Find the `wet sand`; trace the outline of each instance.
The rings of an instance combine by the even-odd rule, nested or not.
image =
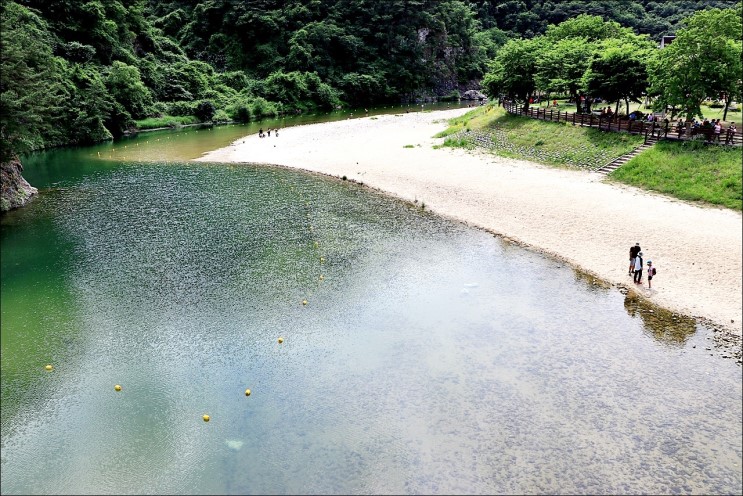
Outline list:
[[[208,153],[196,160],[216,162],[261,163],[291,167],[351,180],[421,205],[436,213],[468,223],[563,260],[610,283],[637,293],[658,306],[703,320],[740,342],[743,300],[743,223],[740,211],[696,205],[627,186],[611,184],[601,175],[591,172],[557,169],[526,161],[499,157],[488,153],[445,148],[433,149],[444,140],[432,137],[447,127],[446,120],[466,113],[465,109],[375,116],[281,129],[278,137],[260,138],[255,134],[235,141],[232,145]],[[641,244],[645,261],[652,260],[658,272],[649,290],[644,276],[642,286],[635,285],[628,273],[628,250],[636,241]]]

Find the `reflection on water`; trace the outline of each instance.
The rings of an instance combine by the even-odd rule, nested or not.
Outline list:
[[[687,342],[688,338],[696,332],[696,322],[692,319],[653,305],[633,292],[628,292],[624,300],[624,306],[628,314],[634,318],[639,317],[643,322],[645,331],[659,342],[673,346],[682,346]]]
[[[731,361],[708,356],[699,345],[708,331],[684,319],[669,319],[561,263],[352,184],[270,167],[170,162],[92,162],[78,176],[50,173],[61,186],[2,218],[2,327],[2,493],[205,493],[228,494],[307,493],[741,493],[741,370]]]

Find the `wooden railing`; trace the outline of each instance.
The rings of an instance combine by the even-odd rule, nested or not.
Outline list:
[[[549,121],[570,123],[574,125],[587,126],[606,131],[625,132],[644,135],[646,142],[656,139],[671,139],[676,140],[699,139],[698,136],[704,136],[705,142],[736,146],[743,146],[743,130],[734,130],[729,128],[722,131],[719,136],[714,134],[714,130],[710,128],[692,128],[688,137],[685,128],[677,126],[675,123],[660,121],[649,122],[645,121],[631,120],[625,117],[621,118],[614,116],[609,117],[591,114],[580,114],[551,108],[529,107],[528,109],[521,105],[506,102],[502,105],[509,113]]]

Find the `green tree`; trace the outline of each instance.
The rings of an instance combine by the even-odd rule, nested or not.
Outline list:
[[[53,56],[50,46],[50,35],[46,22],[32,11],[13,2],[4,2],[0,20],[0,33],[2,44],[0,54],[0,161],[5,162],[17,154],[44,146],[46,136],[54,128],[54,122],[61,113],[60,101],[63,94],[58,75],[59,65]]]
[[[59,126],[55,144],[73,143],[78,144],[89,144],[113,138],[110,132],[104,124],[109,117],[114,106],[114,100],[108,92],[101,74],[96,66],[92,64],[65,64],[65,76],[64,81],[65,89],[64,126]]]
[[[583,78],[596,48],[596,44],[589,42],[587,38],[565,38],[546,44],[536,62],[536,69],[535,82],[538,88],[550,92],[568,93],[577,104],[577,112],[581,112],[579,92],[583,85]]]
[[[646,93],[648,86],[648,63],[655,49],[653,44],[640,37],[635,37],[635,43],[629,42],[627,38],[620,40],[607,40],[602,43],[591,61],[584,78],[585,89],[591,96],[599,96],[609,102],[617,101],[615,112],[618,112],[619,103],[622,99],[625,103],[627,115],[629,112],[629,101],[639,102],[641,97]]]
[[[566,20],[557,25],[549,25],[545,35],[547,39],[553,42],[566,39],[584,39],[591,42],[614,38],[620,38],[624,36],[634,34],[630,28],[623,28],[619,23],[612,21],[604,21],[602,17],[593,15],[582,14],[573,19]]]
[[[685,116],[687,133],[691,132],[689,122],[696,116],[702,117],[701,104],[706,98],[723,95],[728,99],[732,97],[740,97],[742,73],[741,60],[742,51],[741,40],[741,11],[740,3],[736,9],[711,9],[698,12],[689,18],[671,45],[659,51],[652,61],[650,72],[651,92],[658,97],[654,105],[662,109],[669,107],[681,115]]]
[[[537,61],[544,48],[544,39],[540,37],[530,40],[512,40],[506,43],[499,51],[491,66],[489,72],[485,74],[482,85],[489,97],[493,99],[502,94],[521,101],[528,107],[529,100],[536,88]]]
[[[119,61],[114,61],[112,65],[107,72],[105,83],[110,93],[116,101],[120,103],[123,107],[133,118],[138,119],[145,118],[152,104],[152,97],[149,89],[142,83],[140,75],[139,69],[135,67]]]

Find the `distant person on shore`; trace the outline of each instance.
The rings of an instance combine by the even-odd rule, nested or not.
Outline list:
[[[635,259],[641,250],[640,244],[639,242],[632,246],[629,250],[629,264],[628,275],[632,275],[634,271]]]
[[[647,276],[648,284],[648,288],[651,289],[651,281],[655,275],[656,271],[652,264],[652,260],[648,260],[647,265],[647,272],[648,270]]]
[[[273,131],[275,132],[275,137],[278,137],[279,133],[278,135],[279,128],[277,128]]]
[[[643,253],[639,252],[635,258],[634,273],[634,282],[637,284],[642,284],[643,260]]]
[[[260,138],[263,138],[264,137],[264,133],[262,128],[260,128],[258,134]]]

